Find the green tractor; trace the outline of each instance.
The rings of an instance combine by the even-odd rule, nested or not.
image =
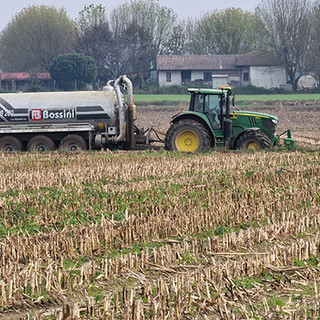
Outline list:
[[[191,95],[190,102],[190,106],[188,111],[184,110],[173,116],[170,127],[166,133],[165,142],[166,149],[184,152],[191,152],[204,151],[216,147],[222,147],[230,149],[255,150],[269,149],[280,144],[281,137],[287,134],[286,138],[282,138],[284,145],[291,148],[295,147],[296,141],[292,139],[290,129],[278,135],[275,135],[278,118],[267,114],[245,111],[230,111],[230,105],[234,105],[234,99],[231,88],[227,86],[220,89],[188,89]]]

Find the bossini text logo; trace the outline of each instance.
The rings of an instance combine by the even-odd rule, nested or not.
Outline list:
[[[76,115],[75,110],[73,109],[54,110],[38,109],[32,109],[30,113],[30,117],[32,121],[50,120],[54,120],[75,119]]]

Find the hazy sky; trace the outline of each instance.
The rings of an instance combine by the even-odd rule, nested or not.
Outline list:
[[[78,17],[78,12],[83,9],[85,5],[94,4],[96,5],[101,4],[109,10],[111,10],[121,4],[125,3],[127,0],[51,0],[0,0],[1,10],[0,31],[9,23],[14,16],[24,8],[33,5],[45,4],[46,5],[53,5],[58,8],[65,7],[70,17],[74,19]],[[224,9],[230,7],[240,8],[244,10],[252,11],[253,13],[255,7],[260,3],[260,0],[159,0],[160,4],[171,8],[182,18],[191,16],[192,17],[196,17],[206,12],[216,9]]]

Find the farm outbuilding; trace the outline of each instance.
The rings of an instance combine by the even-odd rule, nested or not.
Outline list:
[[[45,87],[50,88],[50,74],[48,73],[38,73],[34,74],[18,72],[16,73],[0,73],[0,89],[10,91],[22,91],[26,90],[29,86],[36,83],[39,84],[43,85]]]
[[[280,88],[286,85],[287,81],[286,69],[280,65],[274,58],[267,54],[257,51],[246,54],[222,55],[157,55],[157,66],[158,82],[160,86],[178,85],[192,83],[206,84],[216,86],[214,79],[218,80],[216,76],[225,77],[229,85],[234,86],[246,86],[251,85],[268,89],[273,88]]]

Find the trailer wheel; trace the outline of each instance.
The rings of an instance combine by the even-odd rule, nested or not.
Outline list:
[[[250,131],[246,133],[245,133],[241,136],[237,142],[236,147],[236,149],[248,150],[252,151],[256,151],[264,149],[270,149],[270,144],[271,146],[270,140],[267,136],[257,131]]]
[[[52,151],[55,150],[55,145],[52,139],[46,136],[42,135],[37,135],[30,139],[27,145],[27,151],[34,152]]]
[[[23,145],[21,141],[17,138],[12,136],[6,136],[1,138],[0,139],[0,151],[5,152],[18,151],[22,151],[23,149]]]
[[[85,140],[85,139],[78,135],[74,134],[72,134],[65,136],[61,141],[59,147],[60,150],[71,151],[87,150],[87,144]]]
[[[165,142],[165,147],[167,150],[171,150],[183,152],[198,152],[206,150],[210,147],[210,138],[208,133],[204,126],[198,122],[193,120],[183,120],[176,123],[173,123],[166,133]]]

